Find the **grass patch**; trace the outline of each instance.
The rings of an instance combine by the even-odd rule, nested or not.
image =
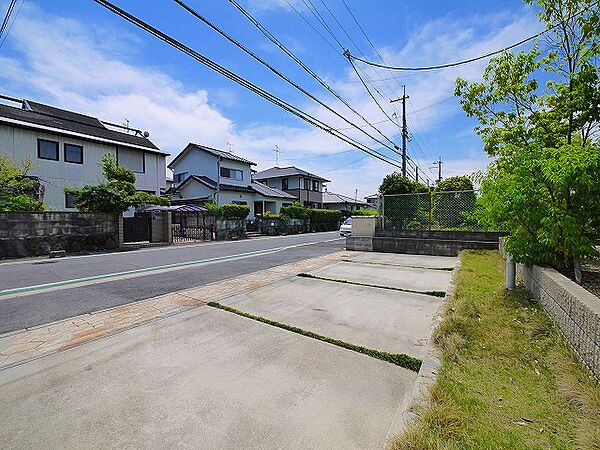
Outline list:
[[[422,360],[405,354],[394,354],[364,347],[328,337],[309,331],[275,321],[262,317],[253,315],[222,304],[217,302],[208,302],[208,306],[220,309],[247,318],[292,332],[350,350],[367,355],[374,358],[388,362],[413,371],[418,372],[421,366]]]
[[[446,307],[443,320],[433,336],[443,358],[437,380],[431,388],[429,402],[417,408],[417,418],[407,431],[390,444],[389,449],[457,449],[600,449],[600,388],[582,367],[562,336],[538,303],[522,290],[507,292],[504,288],[504,262],[497,252],[466,251],[461,254],[461,266],[457,274],[455,294]]]
[[[353,281],[319,276],[308,273],[300,273],[296,275],[300,277],[316,279],[326,281],[342,283],[362,286],[378,288],[399,291],[420,294],[429,295],[439,297],[445,297],[446,292],[442,291],[434,291],[436,290],[428,291],[414,290],[396,287],[380,285],[358,282]]]

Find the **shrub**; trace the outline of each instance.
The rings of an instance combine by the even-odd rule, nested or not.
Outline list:
[[[357,210],[352,212],[351,215],[354,216],[375,216],[379,215],[379,212],[377,210],[373,210],[370,209],[366,210]]]
[[[135,183],[135,174],[131,169],[118,165],[116,158],[108,153],[102,156],[102,171],[105,181],[97,185],[86,185],[80,188],[65,188],[65,193],[73,195],[76,199],[75,207],[81,212],[103,212],[119,214],[125,211],[130,207],[138,207],[146,204],[169,205],[171,199],[156,196],[136,190]]]
[[[223,207],[216,204],[212,202],[204,204],[204,207],[208,209],[209,214],[213,216],[218,219],[222,218],[223,216]]]
[[[291,219],[306,219],[308,216],[308,208],[304,207],[298,202],[293,202],[292,206],[285,206],[281,208],[280,213],[283,216],[285,216]]]
[[[263,214],[263,218],[268,219],[280,219],[280,215],[278,214],[273,213],[269,211],[268,211]]]
[[[43,211],[44,205],[37,198],[41,187],[38,181],[28,177],[28,173],[32,166],[30,157],[16,164],[8,155],[0,154],[0,211]]]
[[[226,204],[222,206],[223,218],[227,220],[228,219],[239,219],[243,220],[249,215],[250,211],[249,206],[245,205],[230,204]]]
[[[308,209],[308,216],[310,220],[311,227],[316,231],[324,231],[333,230],[337,228],[338,224],[342,217],[342,213],[338,210],[316,209]]]

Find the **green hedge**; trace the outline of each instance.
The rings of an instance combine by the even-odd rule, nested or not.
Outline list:
[[[245,205],[230,204],[226,204],[222,206],[223,215],[223,219],[245,219],[249,215],[250,211],[249,206]]]
[[[351,215],[354,216],[375,216],[379,215],[379,212],[377,210],[373,210],[370,209],[366,210],[358,210],[352,211]]]
[[[298,202],[293,202],[292,206],[283,206],[280,211],[280,215],[285,216],[291,219],[306,219],[308,216],[308,208],[304,207]]]
[[[315,231],[332,231],[337,229],[340,221],[342,217],[342,213],[338,210],[316,209],[308,209],[308,215],[311,227]]]

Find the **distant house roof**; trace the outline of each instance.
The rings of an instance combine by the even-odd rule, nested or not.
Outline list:
[[[272,197],[290,199],[295,199],[296,197],[278,189],[269,187],[259,182],[253,182],[248,186],[242,186],[227,184],[220,184],[219,189],[222,191],[245,192],[252,193],[256,192],[266,197]],[[172,194],[181,189],[189,180],[194,180],[212,189],[217,189],[217,185],[216,181],[206,176],[189,175],[182,183],[175,187],[170,188],[167,193]]]
[[[289,166],[287,167],[273,167],[264,171],[260,171],[254,174],[254,179],[259,180],[259,181],[274,178],[294,176],[298,175],[308,177],[325,182],[329,182],[331,181],[324,178],[293,166]]]
[[[336,204],[341,203],[356,204],[364,206],[369,205],[369,204],[361,200],[355,200],[354,198],[340,194],[329,192],[323,192],[323,198],[322,203],[327,204]]]
[[[221,150],[216,149],[202,145],[193,143],[188,143],[188,145],[169,163],[167,167],[171,167],[181,157],[190,150],[195,149],[204,151],[209,153],[217,157],[228,160],[240,162],[251,165],[256,165],[256,163],[246,159],[238,156],[232,153]]]
[[[374,194],[372,194],[368,196],[363,197],[367,200],[370,199],[375,199],[379,198],[380,194],[376,193]]]
[[[107,127],[104,123],[97,118],[43,104],[28,100],[23,100],[21,108],[0,104],[0,123],[17,127],[42,130],[75,137],[82,139],[134,148],[160,154],[169,155],[162,151],[148,139],[140,135],[137,130],[132,130],[136,134],[130,134],[126,132],[116,131]]]
[[[296,197],[276,188],[270,187],[262,183],[255,181],[253,181],[251,185],[254,190],[260,194],[264,196],[271,197],[285,198],[292,199],[296,199]]]

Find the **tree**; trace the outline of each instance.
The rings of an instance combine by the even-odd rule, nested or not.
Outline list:
[[[396,194],[402,194],[424,192],[428,192],[428,187],[421,183],[411,180],[407,177],[401,175],[398,171],[385,176],[379,188],[379,192],[383,195]]]
[[[383,196],[383,208],[384,219],[387,224],[395,228],[419,228],[424,227],[428,223],[429,217],[428,211],[429,205],[428,187],[420,182],[413,181],[397,172],[385,176],[380,186],[379,191]]]
[[[23,161],[19,165],[13,161],[5,154],[0,154],[0,211],[42,211],[44,208],[43,204],[38,200],[41,187],[38,181],[28,176],[31,165],[30,157]]]
[[[432,213],[433,219],[440,228],[456,228],[467,227],[472,228],[474,224],[473,214],[475,210],[476,201],[476,197],[473,184],[471,180],[468,176],[453,176],[445,179],[436,186],[432,195]]]
[[[477,118],[479,125],[475,130],[482,138],[486,152],[495,159],[481,178],[481,194],[479,218],[487,227],[510,231],[506,241],[506,248],[516,261],[528,264],[551,264],[560,268],[571,266],[576,258],[595,254],[594,241],[600,231],[600,159],[598,135],[600,128],[600,71],[595,63],[600,51],[600,24],[597,4],[591,0],[537,0],[540,18],[546,25],[550,51],[545,57],[536,45],[529,51],[515,54],[506,52],[491,61],[484,72],[482,82],[471,83],[457,79],[455,93],[462,98],[461,104],[467,115]],[[549,81],[540,83],[542,77]]]
[[[135,174],[131,169],[117,164],[115,157],[108,153],[102,156],[102,171],[105,181],[97,185],[87,185],[80,188],[66,188],[65,192],[72,195],[76,198],[75,206],[79,211],[88,212],[101,212],[121,214],[130,207],[138,207],[146,204],[169,205],[170,199],[163,197],[159,197],[141,191],[137,191],[134,184],[136,180]]]

